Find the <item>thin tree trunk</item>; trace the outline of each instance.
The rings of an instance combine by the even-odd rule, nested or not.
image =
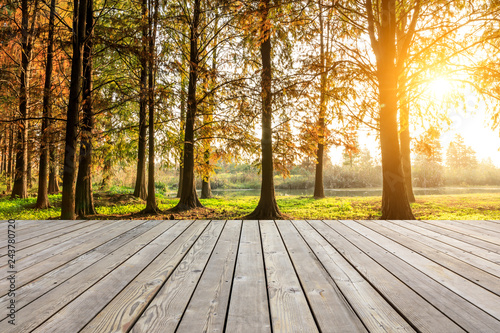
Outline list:
[[[400,90],[405,95],[401,99],[402,102],[400,106],[400,130],[399,135],[401,147],[402,166],[405,180],[405,185],[409,202],[414,204],[415,198],[413,191],[412,182],[412,175],[411,154],[410,143],[409,114],[409,110],[408,105],[406,101],[406,93]]]
[[[327,77],[325,60],[324,39],[324,30],[322,10],[323,10],[322,2],[320,0],[319,2],[320,41],[320,61],[321,65],[320,90],[320,100],[318,120],[318,137],[317,156],[315,174],[314,194],[314,198],[325,198],[324,189],[323,175],[324,159],[325,131],[326,98],[326,81]]]
[[[20,82],[19,101],[19,117],[17,135],[15,173],[12,194],[12,198],[27,198],[27,175],[28,153],[28,120],[27,122],[28,108],[29,69],[32,47],[31,38],[29,28],[29,13],[28,0],[21,0],[22,19],[21,26],[22,46]],[[35,20],[36,15],[32,18]]]
[[[102,174],[103,172],[103,177],[99,188],[101,191],[107,189],[110,185],[112,164],[111,157],[105,157]]]
[[[268,19],[269,4],[269,0],[260,0],[262,10],[261,14],[262,16],[260,37],[262,42],[260,46],[262,65],[261,83],[262,109],[262,137],[261,141],[262,153],[262,174],[261,193],[259,202],[254,211],[244,218],[249,219],[280,219],[283,217],[276,202],[273,175],[272,131],[272,98],[271,85],[272,81],[271,60],[271,46],[270,31]]]
[[[148,188],[148,193],[146,207],[142,212],[152,214],[158,214],[159,210],[156,202],[155,193],[155,164],[154,160],[155,156],[154,123],[154,111],[155,105],[154,101],[155,95],[155,63],[156,59],[155,52],[155,47],[156,29],[158,10],[158,0],[154,0],[154,4],[151,4],[149,14],[149,59],[148,69],[149,73],[148,84],[149,92],[148,97],[149,119],[149,143]]]
[[[195,185],[194,170],[194,127],[196,116],[197,107],[196,92],[199,59],[198,58],[198,43],[199,33],[198,31],[200,19],[200,0],[194,0],[193,12],[193,16],[190,35],[190,65],[187,104],[187,109],[185,133],[184,148],[183,178],[181,194],[179,202],[175,207],[170,210],[175,211],[182,211],[192,209],[198,207],[203,207],[197,196]]]
[[[10,132],[9,139],[8,157],[7,164],[7,178],[6,191],[10,193],[11,187],[12,178],[13,160],[14,140],[14,135],[13,124],[10,124],[9,129],[10,127],[9,134]]]
[[[27,161],[26,172],[27,188],[28,190],[32,188],[32,160],[34,147],[34,143],[32,139],[33,132],[33,128],[28,128],[28,130],[27,135],[28,133],[27,142]]]
[[[382,208],[382,214],[381,219],[414,219],[408,199],[405,183],[401,160],[401,156],[398,133],[397,106],[397,73],[395,65],[396,48],[395,31],[396,26],[395,9],[395,0],[382,0],[382,19],[379,38],[379,44],[377,62],[377,75],[379,83],[380,125],[380,136],[382,159],[383,183]]]
[[[49,120],[48,118],[51,112],[50,97],[51,93],[53,62],[54,27],[55,13],[56,0],[51,0],[49,22],[48,43],[47,48],[46,71],[43,95],[43,114],[41,140],[41,152],[39,166],[39,176],[37,202],[35,208],[44,209],[50,206],[48,195],[49,151],[48,153],[49,142],[48,138],[49,124]]]
[[[83,82],[82,87],[83,93],[82,98],[83,108],[82,106],[83,115],[81,132],[79,164],[75,196],[75,213],[82,217],[96,214],[93,198],[91,170],[92,162],[92,135],[94,119],[93,120],[92,99],[92,73],[93,27],[94,23],[93,16],[93,0],[88,0],[86,20],[86,42],[84,47],[83,64]]]
[[[147,18],[147,0],[143,0],[142,3],[142,51],[140,55],[141,68],[140,81],[139,113],[139,128],[138,149],[137,168],[135,188],[133,195],[142,199],[147,199],[146,180],[145,176],[146,166],[146,136],[147,128],[146,121],[147,91],[147,78],[148,74],[147,61],[147,26],[146,22]]]
[[[176,197],[179,198],[181,197],[183,178],[183,170],[184,150],[183,148],[185,136],[184,133],[186,113],[186,96],[184,82],[182,79],[181,84],[181,101],[180,112],[181,110],[180,119],[180,139],[182,143],[180,150],[180,157],[179,176],[178,189]]]
[[[73,29],[73,50],[71,76],[69,101],[68,106],[66,128],[65,148],[63,178],[63,191],[62,196],[61,219],[75,219],[75,186],[77,166],[76,163],[76,152],[79,112],[80,103],[79,98],[81,90],[81,83],[83,56],[83,50],[86,28],[87,0],[75,1],[74,6]]]
[[[202,177],[202,181],[201,196],[202,199],[207,199],[212,197],[211,187],[210,182],[210,177],[208,176],[204,176],[206,177]],[[204,153],[204,159],[206,164],[208,165],[210,160],[210,150],[206,149]]]
[[[48,194],[56,194],[60,192],[59,181],[58,182],[59,165],[58,156],[59,146],[58,139],[54,138],[53,124],[52,123],[50,133],[51,137],[54,141],[50,143],[49,148],[49,155],[50,159],[49,166],[49,173]]]

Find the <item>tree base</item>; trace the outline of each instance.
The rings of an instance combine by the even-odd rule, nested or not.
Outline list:
[[[161,214],[163,212],[156,206],[147,206],[144,210],[140,211],[140,214],[157,215]]]
[[[280,211],[276,203],[272,203],[262,204],[260,202],[253,212],[243,217],[242,219],[247,220],[279,220],[284,219],[283,215]]]
[[[47,209],[52,208],[52,205],[51,207],[50,202],[46,202],[40,203],[37,202],[34,207],[34,209]]]
[[[169,212],[174,212],[172,213],[178,212],[182,212],[191,210],[197,208],[205,208],[198,200],[197,203],[186,204],[184,203],[179,202],[177,205],[167,210]]]

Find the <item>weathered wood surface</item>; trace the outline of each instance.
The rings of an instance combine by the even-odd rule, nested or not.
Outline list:
[[[155,221],[16,221],[16,251],[15,297],[9,296],[7,237],[0,239],[0,319],[0,332],[288,332],[500,332],[500,221]],[[15,300],[15,326],[8,323],[7,308]],[[7,221],[0,221],[0,227],[7,229]]]

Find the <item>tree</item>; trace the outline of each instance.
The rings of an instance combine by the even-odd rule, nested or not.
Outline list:
[[[325,196],[324,192],[323,177],[324,156],[325,134],[326,130],[325,119],[327,100],[326,92],[327,76],[327,66],[325,54],[324,35],[323,10],[322,0],[318,0],[319,11],[320,49],[320,64],[321,72],[320,97],[318,119],[318,130],[317,157],[315,173],[314,192],[314,198],[324,198]]]
[[[446,157],[446,162],[447,166],[453,169],[459,170],[464,169],[470,169],[478,165],[476,153],[470,146],[465,145],[463,136],[457,134],[454,138],[450,143],[447,150]]]
[[[198,41],[200,33],[199,30],[201,9],[200,6],[200,0],[194,0],[193,5],[193,16],[191,21],[190,34],[189,78],[187,100],[187,109],[184,136],[184,146],[183,153],[184,157],[183,164],[183,173],[180,199],[177,205],[170,210],[175,211],[182,211],[192,209],[198,207],[203,207],[197,196],[195,185],[194,170],[194,127],[197,110],[197,105],[196,90],[198,77],[199,63],[199,54]]]
[[[155,160],[154,162],[155,154],[154,122],[155,104],[155,78],[156,58],[155,43],[157,28],[157,24],[159,0],[150,0],[148,14],[149,37],[148,41],[149,45],[148,70],[148,90],[149,132],[149,154],[148,177],[148,193],[146,207],[142,213],[155,214],[159,213],[155,195]]]
[[[56,0],[51,0],[50,7],[48,34],[47,54],[43,98],[43,109],[41,151],[39,166],[39,172],[38,193],[37,197],[36,208],[44,209],[50,206],[48,198],[49,148],[48,132],[49,130],[49,118],[51,114],[51,93],[52,79],[53,63],[54,41],[54,25],[56,6]]]
[[[29,74],[34,40],[35,36],[34,31],[35,30],[38,7],[38,1],[35,0],[33,5],[34,7],[32,15],[31,28],[29,20],[29,0],[21,0],[21,7],[22,16],[21,29],[21,67],[20,80],[19,103],[19,115],[17,135],[16,158],[14,183],[12,193],[12,197],[27,198],[28,150],[28,123],[29,87]]]
[[[141,3],[142,19],[141,25],[142,29],[142,37],[141,41],[142,47],[142,51],[139,56],[140,58],[140,84],[139,107],[139,132],[137,156],[137,166],[136,181],[134,191],[134,196],[144,199],[147,199],[146,182],[145,174],[146,166],[146,135],[147,127],[146,123],[147,91],[148,63],[147,58],[148,25],[146,24],[147,20],[147,0],[143,0]]]
[[[271,45],[271,33],[270,22],[268,16],[270,8],[270,0],[261,0],[259,3],[259,13],[260,17],[259,28],[260,49],[262,65],[261,80],[261,87],[262,109],[261,115],[262,129],[261,150],[262,148],[262,169],[261,192],[259,202],[257,206],[253,212],[246,216],[247,219],[281,219],[283,216],[276,202],[273,175],[273,155],[272,132],[272,86]]]
[[[376,57],[379,98],[380,136],[382,159],[383,185],[382,204],[382,214],[381,219],[414,219],[408,199],[401,159],[401,155],[398,132],[398,101],[397,96],[398,86],[396,62],[396,0],[382,0],[380,10],[380,26],[375,21],[373,7],[371,0],[366,0],[366,7],[368,22],[368,29],[372,48]],[[376,35],[378,29],[378,40]]]
[[[70,89],[69,99],[67,111],[66,131],[63,178],[63,187],[61,213],[61,219],[75,219],[75,191],[76,171],[77,167],[76,162],[76,150],[80,102],[81,80],[83,65],[83,50],[85,42],[86,30],[87,0],[75,0],[74,4],[72,44],[73,48]]]
[[[96,213],[93,200],[91,169],[92,163],[92,141],[94,122],[92,103],[93,103],[92,96],[92,66],[93,36],[94,23],[93,14],[93,0],[88,0],[87,6],[86,23],[86,41],[84,46],[83,61],[82,106],[83,117],[81,130],[79,164],[76,187],[75,202],[75,213],[80,216],[92,215]]]

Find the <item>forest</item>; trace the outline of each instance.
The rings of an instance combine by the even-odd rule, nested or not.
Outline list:
[[[458,131],[445,148],[441,137],[454,126],[454,115],[485,116],[488,128],[499,136],[500,58],[500,2],[496,0],[245,0],[241,1],[165,0],[3,0],[0,5],[0,182],[2,219],[17,210],[30,211],[25,218],[58,218],[66,220],[80,218],[238,218],[251,219],[316,218],[376,218],[394,220],[449,217],[451,201],[457,210],[498,210],[500,199],[493,195],[416,199],[416,188],[451,186],[500,186],[500,169],[489,159],[480,159]],[[373,197],[341,199],[332,188],[381,188]],[[253,189],[258,192],[249,199],[230,194],[213,196],[218,189]],[[311,194],[281,196],[279,190],[284,189],[311,189]],[[375,152],[359,144],[366,136],[377,147]],[[342,160],[332,161],[332,150],[342,150]],[[331,210],[325,215],[317,214],[320,209]],[[463,201],[471,201],[471,206],[461,206]],[[471,212],[467,218],[479,218]]]

